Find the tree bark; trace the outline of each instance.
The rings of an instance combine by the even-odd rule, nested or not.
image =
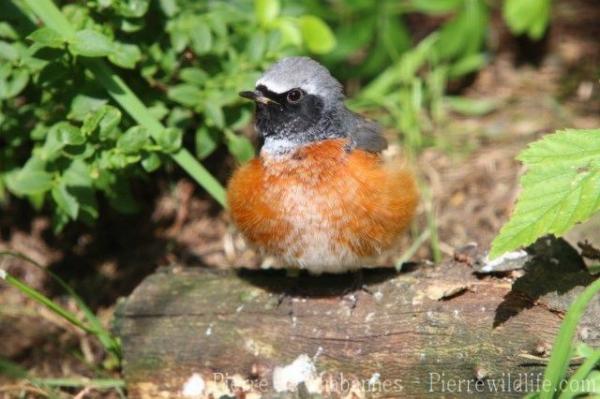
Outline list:
[[[563,241],[546,239],[533,246],[524,268],[487,274],[476,273],[482,258],[472,251],[461,252],[452,260],[436,266],[414,265],[402,272],[386,269],[367,270],[358,274],[289,277],[282,271],[218,271],[206,269],[178,268],[164,269],[148,277],[118,309],[116,323],[123,344],[125,376],[131,398],[190,397],[246,397],[355,397],[419,398],[426,397],[522,397],[526,392],[541,388],[543,370],[564,312],[577,294],[592,281],[576,251]],[[588,310],[580,327],[579,339],[592,345],[600,343],[600,303],[596,298]]]

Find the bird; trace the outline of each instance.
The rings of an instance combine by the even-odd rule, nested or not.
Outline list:
[[[379,125],[346,108],[342,86],[323,65],[308,57],[293,56],[284,58],[270,66],[256,82],[254,90],[239,92],[240,96],[255,102],[255,129],[262,142],[259,155],[234,171],[227,185],[227,202],[232,221],[247,241],[280,261],[272,268],[303,269],[312,274],[353,272],[369,266],[374,257],[391,248],[413,219],[419,196],[413,173],[401,162],[384,161],[381,153],[388,147]]]

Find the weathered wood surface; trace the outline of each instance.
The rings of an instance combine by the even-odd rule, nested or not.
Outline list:
[[[521,271],[492,275],[474,274],[475,254],[462,254],[454,261],[437,266],[420,265],[400,273],[379,269],[365,272],[362,279],[369,292],[355,289],[358,276],[287,277],[285,273],[264,271],[220,272],[203,269],[175,268],[160,271],[146,279],[121,306],[117,316],[117,328],[123,341],[125,374],[131,398],[190,397],[309,397],[308,393],[321,393],[325,397],[371,397],[407,398],[438,397],[521,397],[540,382],[546,357],[568,304],[594,278],[586,272],[576,251],[562,241],[536,244],[533,257]],[[579,338],[593,345],[600,343],[600,301],[595,300],[585,316]],[[298,392],[274,394],[273,385],[281,391],[287,383]],[[293,381],[296,377],[305,381],[297,387]]]

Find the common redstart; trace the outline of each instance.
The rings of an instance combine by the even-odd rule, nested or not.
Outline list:
[[[240,92],[241,96],[256,102],[255,128],[263,141],[259,156],[236,170],[228,184],[228,201],[232,219],[247,240],[282,261],[281,267],[305,269],[314,274],[347,272],[363,267],[368,259],[391,247],[412,219],[419,198],[414,178],[399,162],[384,162],[380,154],[388,145],[378,125],[349,110],[345,105],[342,86],[323,65],[307,57],[288,57],[274,64],[257,80],[255,90]]]

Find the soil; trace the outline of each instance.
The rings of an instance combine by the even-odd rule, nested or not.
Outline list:
[[[499,22],[490,40],[496,55],[460,94],[473,99],[495,100],[498,106],[486,116],[468,117],[452,113],[435,129],[436,145],[421,152],[415,162],[415,168],[426,191],[413,228],[398,250],[379,259],[382,264],[392,264],[428,226],[428,213],[433,214],[439,237],[438,248],[442,256],[452,256],[455,249],[472,242],[486,249],[509,214],[518,191],[518,178],[523,169],[514,156],[528,144],[545,133],[564,128],[597,128],[600,124],[600,87],[598,80],[600,53],[600,7],[592,0],[556,1],[552,28],[540,48],[524,39],[513,40]],[[52,234],[48,216],[37,214],[25,203],[12,199],[0,207],[0,250],[8,249],[25,254],[66,280],[103,319],[108,326],[118,298],[128,295],[140,281],[158,267],[179,264],[194,267],[256,267],[270,263],[246,245],[230,223],[227,214],[184,174],[175,170],[153,176],[151,182],[140,182],[136,188],[143,210],[136,215],[124,216],[107,208],[101,210],[102,218],[95,227],[72,225],[57,237]],[[7,358],[40,377],[119,377],[119,370],[99,371],[105,354],[96,341],[6,285],[0,283],[0,359]],[[75,303],[41,270],[14,258],[1,257],[0,267],[48,295],[54,300],[77,313]],[[0,376],[0,397],[26,392],[36,395],[35,387]],[[207,166],[217,169],[224,182],[233,164],[221,154],[210,159]],[[410,256],[415,261],[433,260],[432,246],[427,241]],[[391,142],[397,142],[395,132],[388,133]],[[65,395],[77,394],[79,390],[64,390]],[[105,397],[119,397],[112,390]]]

